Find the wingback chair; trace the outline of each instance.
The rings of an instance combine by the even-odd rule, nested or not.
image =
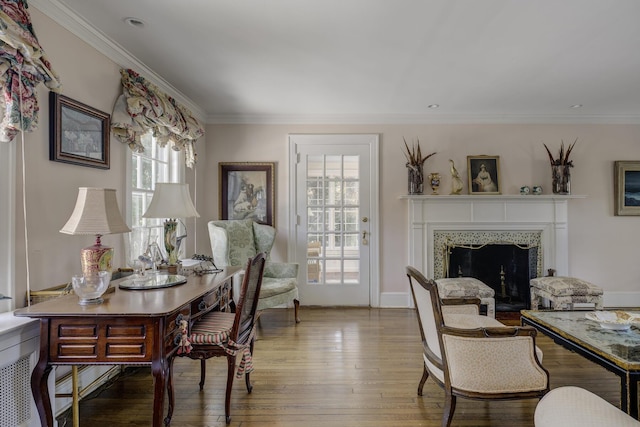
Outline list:
[[[416,306],[423,346],[424,372],[418,388],[418,395],[422,395],[423,386],[429,376],[445,391],[442,426],[447,427],[451,424],[458,396],[472,399],[497,400],[532,398],[542,398],[549,390],[549,375],[540,362],[542,356],[535,344],[536,330],[530,327],[508,327],[491,317],[478,315],[480,299],[476,299],[477,305],[472,314],[441,305],[437,284],[432,280],[428,280],[415,268],[408,266],[406,271]]]
[[[280,263],[270,261],[270,252],[275,241],[276,229],[271,226],[257,223],[251,220],[218,220],[208,222],[208,228],[214,264],[219,267],[232,266],[244,266],[249,258],[253,257],[258,253],[264,252],[267,257],[261,291],[257,309],[259,311],[293,302],[296,323],[300,323],[299,312],[299,300],[297,284],[298,278],[298,264],[292,263]],[[233,283],[240,283],[239,279]]]

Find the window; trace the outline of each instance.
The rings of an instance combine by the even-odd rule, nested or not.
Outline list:
[[[126,211],[127,221],[130,227],[152,227],[151,234],[162,250],[162,240],[159,236],[163,236],[163,219],[142,217],[152,199],[156,182],[183,182],[184,168],[183,153],[171,149],[171,142],[164,147],[160,147],[155,141],[150,131],[141,137],[141,142],[145,149],[143,153],[130,152],[130,162],[127,170],[130,175]]]

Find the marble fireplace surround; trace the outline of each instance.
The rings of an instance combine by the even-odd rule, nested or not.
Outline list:
[[[539,253],[541,258],[536,270],[543,276],[549,268],[555,269],[558,275],[569,275],[568,260],[568,201],[573,198],[581,198],[585,196],[563,195],[490,195],[425,196],[413,195],[401,197],[407,200],[409,207],[408,212],[409,264],[420,270],[427,278],[436,278],[443,277],[443,236],[455,236],[456,242],[466,235],[470,240],[464,243],[489,243],[494,240],[515,241],[539,244]]]

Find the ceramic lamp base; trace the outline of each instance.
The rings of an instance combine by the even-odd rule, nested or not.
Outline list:
[[[99,271],[107,271],[109,274],[109,280],[111,279],[113,252],[114,254],[113,248],[104,246],[97,242],[96,244],[90,247],[83,248],[81,251],[81,258],[82,272],[84,276],[88,277]]]

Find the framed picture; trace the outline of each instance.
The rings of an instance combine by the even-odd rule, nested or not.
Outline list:
[[[252,219],[257,222],[274,226],[275,210],[275,189],[274,182],[275,162],[261,163],[243,162],[245,163],[219,163],[220,201],[220,219],[226,220],[241,219]]]
[[[110,169],[109,147],[110,143],[110,115],[67,97],[50,91],[50,160],[90,167],[105,169]]]
[[[477,155],[479,156],[467,156],[468,176],[469,193],[483,195],[500,194],[500,177],[499,156]]]
[[[614,161],[614,187],[615,207],[614,212],[616,216],[636,216],[640,215],[640,161]]]

